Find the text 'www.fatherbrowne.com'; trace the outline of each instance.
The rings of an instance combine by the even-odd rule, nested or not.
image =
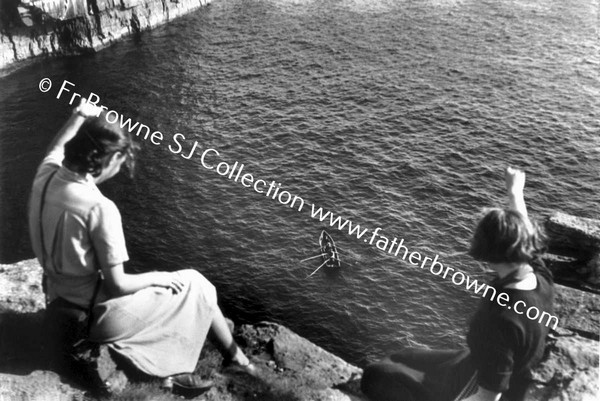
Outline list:
[[[271,199],[285,206],[301,212],[309,209],[305,206],[310,204],[310,218],[326,223],[330,226],[355,238],[369,244],[386,253],[402,259],[411,265],[426,269],[433,275],[448,279],[457,286],[464,286],[467,290],[498,304],[528,318],[556,329],[558,325],[558,318],[533,306],[529,307],[521,300],[511,303],[509,295],[503,292],[498,294],[495,288],[484,283],[480,283],[461,271],[442,264],[437,253],[434,258],[422,255],[419,251],[410,251],[405,244],[404,239],[392,238],[382,234],[382,228],[378,227],[374,230],[369,229],[306,201],[302,197],[282,188],[282,184],[275,181],[262,179],[248,171],[243,163],[222,160],[219,150],[212,148],[202,148],[198,141],[189,141],[184,134],[178,132],[172,135],[167,135],[144,124],[125,117],[121,114],[101,104],[99,95],[92,92],[84,96],[74,91],[76,85],[64,79],[55,99],[69,99],[69,106],[79,99],[83,99],[105,111],[105,119],[112,124],[116,124],[138,138],[154,146],[163,146],[170,152],[187,160],[194,159],[199,161],[202,167]],[[52,89],[52,81],[48,78],[43,78],[38,85],[40,92],[47,93]]]
[[[455,286],[463,286],[469,291],[509,309],[520,315],[524,314],[527,318],[538,322],[556,330],[558,323],[558,318],[545,311],[541,311],[536,307],[527,307],[526,303],[521,300],[511,303],[509,294],[502,292],[497,295],[497,290],[488,284],[479,282],[463,272],[448,266],[444,266],[439,260],[437,253],[434,258],[423,256],[419,251],[410,251],[406,245],[403,238],[399,240],[396,236],[391,240],[381,233],[382,228],[378,227],[373,231],[340,216],[336,216],[331,212],[311,205],[311,218],[324,222],[335,228],[369,244],[393,256],[398,257],[414,266],[418,266],[422,269],[426,269],[432,274],[450,280]]]

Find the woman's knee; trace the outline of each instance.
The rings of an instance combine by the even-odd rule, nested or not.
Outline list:
[[[177,270],[177,273],[182,277],[184,277],[188,279],[193,280],[197,279],[201,277],[205,277],[198,271],[194,269],[184,269],[182,270]]]
[[[387,358],[382,361],[370,364],[364,369],[361,381],[361,391],[372,400],[377,401],[413,401],[420,400],[419,395],[421,391],[416,391],[419,384],[410,377],[405,374],[400,366],[392,363]]]
[[[361,381],[361,389],[363,393],[373,400],[382,401],[389,401],[393,400],[392,395],[388,390],[390,385],[389,364],[385,361],[380,361],[369,365],[364,369]]]
[[[376,392],[380,384],[381,376],[379,370],[379,363],[374,363],[367,366],[363,371],[361,382],[361,390],[363,393],[371,398],[375,398]]]
[[[178,272],[183,279],[188,281],[189,285],[197,288],[199,293],[205,300],[208,304],[216,306],[217,304],[217,294],[215,286],[209,281],[206,277],[196,270],[192,269],[186,269],[178,271]]]

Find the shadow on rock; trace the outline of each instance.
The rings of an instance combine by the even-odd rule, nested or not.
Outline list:
[[[34,313],[20,313],[8,312],[0,313],[0,373],[8,373],[21,375],[25,375],[37,370],[43,370],[48,369],[48,364],[43,345],[45,341],[43,327],[43,321],[44,311],[39,311]]]

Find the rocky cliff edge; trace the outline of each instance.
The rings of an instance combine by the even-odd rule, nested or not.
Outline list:
[[[211,0],[0,0],[0,74],[6,74],[30,61],[46,56],[58,56],[84,54],[106,47],[123,37],[150,29],[208,4]]]
[[[261,380],[226,375],[221,372],[219,353],[210,345],[204,350],[197,371],[209,377],[217,384],[201,398],[208,401],[248,400],[309,401],[327,400],[336,401],[364,400],[359,391],[359,382],[362,370],[349,364],[282,326],[274,323],[265,322],[238,327],[236,331],[237,339],[257,364],[261,373]],[[69,400],[86,398],[84,391],[46,368],[44,361],[40,360],[42,333],[40,332],[44,301],[40,286],[42,270],[36,260],[29,260],[10,265],[0,265],[0,400]],[[600,303],[596,295],[558,285],[557,311],[561,322],[567,322],[550,336],[545,359],[535,371],[535,382],[528,399],[555,401],[597,401],[599,372],[598,317],[600,313]],[[178,399],[159,391],[157,384],[128,384],[116,399]]]

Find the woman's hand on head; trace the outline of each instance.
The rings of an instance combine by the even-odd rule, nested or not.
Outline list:
[[[86,98],[82,98],[78,106],[74,109],[74,113],[79,115],[85,118],[92,117],[98,117],[102,110],[102,108],[88,102]]]
[[[512,167],[508,166],[505,171],[505,181],[507,192],[510,194],[515,194],[522,195],[524,191],[525,183],[525,173],[522,171]]]
[[[59,131],[49,145],[46,155],[54,153],[61,164],[64,157],[64,148],[65,144],[75,137],[79,129],[88,117],[97,117],[101,114],[102,108],[87,102],[87,99],[82,98],[79,105],[74,109],[69,119],[68,120]]]
[[[178,273],[174,272],[155,272],[155,280],[153,285],[156,286],[165,288],[170,289],[176,294],[182,291],[184,287],[184,284],[180,277]]]

